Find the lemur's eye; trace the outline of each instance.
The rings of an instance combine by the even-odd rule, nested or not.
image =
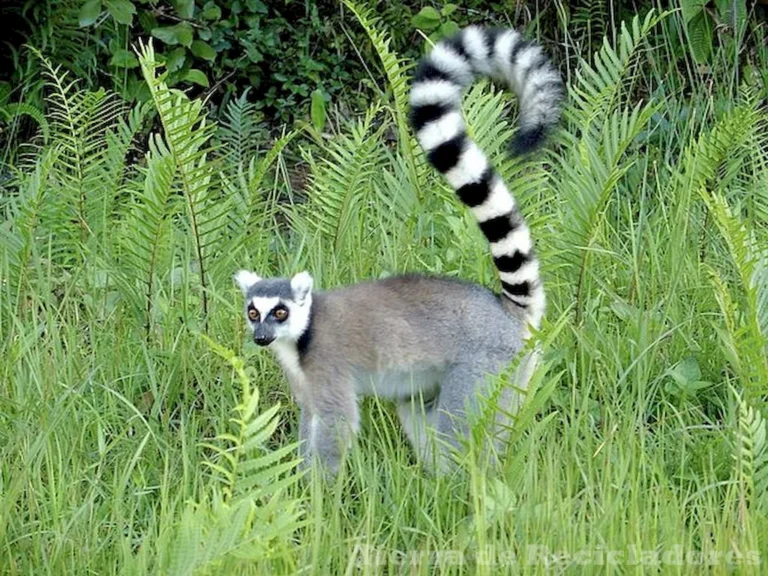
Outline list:
[[[273,313],[274,316],[276,320],[281,322],[286,320],[289,314],[287,309],[285,308],[276,308]]]
[[[248,313],[248,318],[252,321],[258,321],[260,316],[258,311],[254,308],[249,308]]]

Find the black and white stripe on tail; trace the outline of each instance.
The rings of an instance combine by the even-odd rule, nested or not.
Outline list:
[[[482,75],[506,81],[519,99],[519,128],[514,144],[515,153],[525,153],[534,148],[542,141],[548,130],[558,122],[564,91],[561,77],[540,46],[523,39],[516,30],[483,29],[472,25],[455,36],[439,43],[422,60],[416,70],[410,96],[412,125],[429,160],[447,179],[461,200],[471,209],[488,241],[501,278],[503,295],[525,311],[529,322],[538,328],[545,306],[545,296],[539,273],[538,260],[534,252],[529,230],[512,195],[478,146],[468,138],[460,107],[462,93],[473,81],[475,75]]]

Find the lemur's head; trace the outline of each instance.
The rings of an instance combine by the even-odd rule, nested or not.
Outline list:
[[[307,330],[309,325],[312,296],[313,278],[306,272],[302,272],[290,278],[273,278],[265,279],[250,271],[241,270],[233,276],[245,296],[245,316],[253,332],[255,344],[266,347],[275,341],[287,341],[297,343]]]

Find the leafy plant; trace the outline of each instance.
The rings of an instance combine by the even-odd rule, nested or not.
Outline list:
[[[346,252],[341,245],[346,242],[357,244],[360,240],[359,233],[366,234],[357,224],[371,221],[368,209],[372,204],[365,194],[371,191],[371,182],[384,164],[386,157],[381,141],[381,135],[388,126],[383,122],[377,129],[373,129],[373,123],[380,110],[374,106],[362,121],[353,125],[349,135],[344,134],[330,142],[326,151],[329,157],[317,162],[310,153],[306,158],[312,172],[312,180],[307,192],[311,203],[292,210],[292,222],[303,238],[312,239],[339,254]]]
[[[290,443],[274,451],[267,450],[266,444],[277,428],[279,404],[257,414],[260,397],[258,389],[251,385],[252,377],[241,358],[212,340],[203,336],[208,346],[230,364],[241,387],[241,401],[234,409],[236,416],[232,420],[237,430],[236,434],[220,433],[213,443],[207,442],[202,445],[211,450],[215,457],[202,463],[214,473],[215,482],[199,502],[186,504],[180,515],[170,527],[164,530],[157,545],[157,571],[172,575],[182,575],[241,568],[254,561],[263,561],[273,553],[275,543],[291,537],[300,526],[302,513],[299,500],[286,496],[301,476],[295,471],[299,460],[295,458],[297,443]]]
[[[737,426],[734,431],[733,438],[733,457],[736,468],[736,480],[738,484],[740,504],[743,512],[751,508],[765,512],[768,506],[768,443],[766,432],[766,423],[760,412],[743,399],[736,389],[731,389],[736,402],[737,418]]]
[[[256,153],[260,145],[267,141],[267,132],[265,127],[260,121],[262,117],[258,112],[256,105],[247,99],[248,89],[241,96],[230,100],[220,116],[217,134],[229,156],[224,159],[224,165],[239,170],[246,166],[251,157]]]
[[[450,18],[457,10],[458,6],[452,3],[445,3],[439,11],[431,6],[425,6],[416,14],[412,17],[411,22],[416,29],[421,30],[429,35],[430,41],[435,42],[442,38],[450,36],[461,30],[459,24]]]
[[[681,0],[680,4],[691,51],[693,56],[697,62],[704,63],[709,61],[712,53],[715,39],[719,37],[724,38],[726,33],[736,45],[740,44],[746,31],[747,21],[747,9],[745,0]]]
[[[203,322],[207,325],[209,294],[208,262],[214,257],[214,248],[220,236],[219,232],[229,203],[215,199],[211,180],[217,175],[215,167],[208,157],[213,150],[208,143],[215,129],[214,125],[207,123],[201,101],[191,101],[181,93],[171,91],[166,83],[167,72],[157,73],[158,66],[151,43],[142,48],[140,59],[142,70],[164,129],[169,151],[180,177],[186,205],[190,236],[194,247],[201,288],[201,297]]]
[[[647,125],[657,108],[653,102],[631,106],[622,103],[621,96],[626,78],[636,70],[637,62],[636,56],[641,44],[660,18],[651,10],[641,22],[639,16],[633,19],[629,27],[623,23],[617,50],[605,40],[601,49],[595,56],[593,65],[584,62],[576,74],[576,81],[568,90],[573,103],[565,112],[571,128],[564,132],[567,155],[560,157],[558,163],[561,180],[560,188],[571,210],[564,224],[561,238],[565,245],[583,247],[580,251],[567,250],[562,252],[568,269],[572,270],[577,314],[581,314],[588,262],[608,204],[621,181],[633,162],[631,155],[632,146]]]
[[[417,147],[414,139],[409,133],[407,116],[408,110],[408,81],[407,72],[410,67],[405,61],[394,53],[391,48],[391,39],[387,34],[377,29],[377,19],[373,17],[371,11],[360,7],[350,0],[345,0],[345,3],[355,15],[365,31],[373,46],[386,74],[388,89],[392,91],[394,108],[393,112],[398,134],[398,142],[403,151],[404,159],[407,164],[412,186],[416,186],[417,193],[423,189],[424,181],[423,170],[419,169],[417,158]]]
[[[174,189],[173,184],[176,168],[174,157],[166,144],[160,135],[155,134],[150,137],[143,186],[135,192],[135,201],[126,220],[121,241],[124,254],[122,264],[123,272],[120,276],[122,286],[143,319],[146,340],[150,339],[155,315],[153,310],[159,277],[167,266],[167,248],[170,230],[170,219],[174,211],[171,206]]]
[[[323,4],[303,7],[289,3],[280,7],[259,1],[218,3],[189,0],[174,2],[149,3],[145,0],[85,0],[79,14],[79,25],[91,29],[109,48],[109,66],[120,81],[121,91],[130,98],[146,98],[145,86],[134,72],[140,66],[129,46],[141,36],[151,36],[162,44],[155,56],[167,69],[166,83],[171,86],[192,84],[210,90],[210,94],[223,89],[216,99],[225,102],[247,86],[253,93],[254,105],[268,114],[272,124],[294,120],[292,110],[298,105],[309,102],[311,93],[323,94],[325,99],[338,92],[343,81],[349,78],[356,62],[347,60],[327,42],[312,45],[311,38],[316,35],[328,36],[319,32],[322,27],[333,35],[333,29],[321,20],[320,10],[332,6]],[[107,26],[112,21],[113,30]]]

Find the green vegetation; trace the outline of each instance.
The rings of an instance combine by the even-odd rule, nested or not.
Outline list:
[[[104,87],[113,90],[127,100],[146,100],[150,97],[132,46],[141,40],[153,38],[156,44],[158,61],[165,63],[169,85],[190,88],[218,105],[227,102],[248,88],[264,118],[275,124],[302,118],[303,114],[294,115],[296,106],[306,104],[313,90],[319,90],[326,99],[339,93],[361,67],[358,58],[346,61],[341,45],[347,39],[337,25],[340,20],[336,1],[267,3],[259,0],[217,2],[126,0],[46,0],[40,3],[14,2],[3,10],[25,30],[25,35],[12,35],[8,42],[13,51],[15,66],[6,83],[0,82],[0,103],[8,92],[22,93],[27,102],[39,103],[39,61],[25,48],[24,43],[44,49],[54,65],[61,65],[83,80],[89,88]],[[321,19],[321,14],[334,14],[333,18]]]
[[[387,87],[351,122],[329,113],[324,133],[286,131],[265,151],[254,103],[233,97],[213,123],[203,102],[175,89],[154,44],[142,44],[135,55],[149,99],[130,104],[111,91],[88,89],[41,55],[47,108],[12,109],[33,119],[37,135],[5,157],[0,178],[0,574],[422,574],[586,572],[763,573],[768,556],[768,444],[765,419],[768,387],[768,159],[766,55],[758,22],[730,41],[713,41],[708,53],[689,52],[687,13],[653,11],[606,25],[606,42],[567,43],[562,67],[570,85],[567,113],[550,149],[531,159],[509,159],[504,152],[514,130],[513,98],[485,82],[471,88],[464,104],[470,130],[494,160],[528,215],[543,265],[550,309],[539,339],[545,356],[516,423],[502,472],[493,472],[469,450],[458,477],[433,477],[418,469],[388,405],[366,401],[362,436],[343,473],[330,485],[296,474],[296,413],[276,361],[246,341],[239,294],[230,275],[244,265],[269,276],[309,269],[323,288],[408,270],[457,276],[495,287],[497,280],[481,234],[447,187],[426,164],[406,125],[409,60],[393,50],[387,25],[351,2],[346,5]],[[561,9],[559,35],[580,34],[571,14]],[[306,186],[284,154],[302,153]]]
[[[26,105],[42,109],[44,100],[40,61],[28,45],[43,50],[55,67],[60,65],[80,79],[84,88],[108,88],[130,102],[149,100],[149,92],[132,46],[151,38],[155,40],[156,57],[168,72],[168,86],[184,88],[206,100],[215,114],[246,90],[265,127],[273,129],[283,124],[306,121],[310,101],[358,109],[365,108],[380,79],[380,71],[353,15],[338,0],[265,2],[260,0],[48,0],[36,2],[9,0],[0,4],[0,15],[11,34],[4,41],[12,67],[5,71],[0,64],[0,111],[9,102],[24,101]],[[379,2],[378,10],[393,27],[395,47],[414,58],[419,52],[421,29],[435,40],[480,17],[497,24],[505,23],[505,8],[495,11],[477,1],[461,6],[446,3],[439,12],[429,5],[420,9],[411,2]],[[353,51],[353,45],[373,68],[367,69]]]

